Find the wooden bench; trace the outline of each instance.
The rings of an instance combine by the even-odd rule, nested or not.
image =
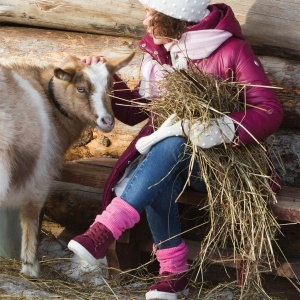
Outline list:
[[[103,158],[98,158],[84,159],[65,163],[59,180],[54,183],[47,202],[45,211],[47,216],[49,216],[56,222],[63,226],[72,233],[65,235],[66,242],[72,237],[71,234],[82,233],[93,222],[95,215],[101,211],[101,201],[103,188],[106,180],[117,160],[112,158]],[[111,246],[107,254],[108,265],[111,269],[110,276],[114,277],[118,276],[120,270],[126,270],[135,268],[139,266],[140,262],[139,258],[142,251],[148,252],[152,252],[152,242],[150,233],[144,215],[141,220],[133,229],[125,231],[118,241]],[[269,206],[278,220],[295,223],[297,227],[300,222],[300,188],[284,186],[277,196],[277,203]],[[298,236],[294,249],[295,254],[290,263],[286,263],[279,264],[277,269],[272,272],[280,276],[295,277],[300,278],[299,243],[299,231]],[[201,201],[205,199],[206,195],[190,190],[186,190],[182,195],[179,200],[185,213],[189,210],[197,207]],[[199,252],[199,239],[201,239],[201,234],[187,233],[184,237],[189,247],[189,259],[193,260]],[[228,260],[224,262],[224,257],[230,256],[230,253],[218,253],[208,259],[214,263],[221,263],[229,267],[236,267],[232,261]]]

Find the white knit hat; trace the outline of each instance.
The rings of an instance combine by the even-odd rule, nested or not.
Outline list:
[[[152,9],[159,12],[177,19],[184,20],[190,22],[198,22],[202,20],[206,16],[209,14],[207,7],[210,1],[211,0],[175,0],[171,1],[165,0],[139,0],[143,5]]]

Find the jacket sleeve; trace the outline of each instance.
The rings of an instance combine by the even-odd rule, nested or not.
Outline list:
[[[276,131],[279,127],[282,121],[283,115],[282,107],[275,94],[274,89],[270,88],[270,83],[267,78],[261,63],[248,44],[244,43],[239,49],[239,53],[235,53],[236,59],[232,64],[235,71],[235,78],[236,82],[250,85],[246,87],[246,91],[241,91],[241,98],[245,103],[245,110],[228,114],[232,119],[236,121],[237,136],[240,144],[247,144],[251,143],[255,140],[263,140]]]
[[[112,107],[115,117],[122,122],[128,125],[133,126],[143,121],[148,118],[147,113],[143,110],[139,104],[146,103],[150,100],[141,97],[138,91],[138,85],[135,89],[131,90],[124,81],[122,81],[115,73],[114,78],[115,82],[113,90],[112,103]]]

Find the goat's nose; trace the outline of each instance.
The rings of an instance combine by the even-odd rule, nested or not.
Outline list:
[[[114,124],[114,118],[112,116],[108,115],[104,117],[101,119],[101,120],[103,124],[104,124],[109,128],[113,128]]]

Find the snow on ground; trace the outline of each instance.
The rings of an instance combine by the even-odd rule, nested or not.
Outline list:
[[[96,266],[91,266],[84,262],[77,256],[67,249],[67,245],[65,241],[48,237],[44,237],[40,243],[39,252],[41,259],[41,269],[43,269],[43,265],[47,264],[53,271],[63,275],[81,284],[107,290],[108,292],[99,297],[93,297],[91,292],[89,296],[73,297],[64,298],[57,292],[52,293],[42,289],[41,279],[37,285],[35,281],[21,276],[12,277],[4,274],[0,275],[0,299],[6,299],[68,299],[72,300],[93,299],[106,300],[110,299],[125,300],[145,300],[144,293],[146,289],[146,285],[139,282],[123,287],[130,296],[124,296],[122,289],[113,290],[108,288],[107,283],[108,278],[107,263],[106,258],[100,260]],[[204,299],[209,300],[218,299],[221,300],[233,300],[235,297],[231,290],[225,290],[216,297],[213,295]],[[197,296],[188,296],[186,300],[202,299]],[[45,285],[48,285],[46,279]]]
[[[67,249],[67,244],[62,240],[55,240],[44,238],[41,243],[39,250],[42,255],[44,260],[57,260],[57,262],[52,264],[53,269],[64,274],[69,277],[75,279],[80,282],[83,282],[95,285],[99,285],[103,284],[104,280],[102,279],[108,279],[107,262],[106,258],[99,260],[97,266],[92,266],[83,261],[79,256],[75,255]]]
[[[108,279],[107,262],[106,258],[100,260],[96,266],[91,266],[86,263],[67,249],[67,244],[62,240],[55,240],[51,238],[44,237],[40,244],[39,251],[41,270],[46,263],[55,272],[63,275],[73,280],[71,282],[77,282],[90,287],[102,289],[105,287],[108,291],[107,284]],[[121,292],[111,290],[105,294],[108,295],[100,298],[89,297],[77,297],[65,298],[55,293],[48,292],[41,289],[40,279],[38,284],[36,284],[35,280],[29,280],[21,275],[12,277],[12,276],[5,274],[0,274],[0,299],[70,299],[74,300],[91,299],[95,299],[104,300],[108,299],[131,300],[131,299],[138,300],[144,299],[144,293],[131,297],[125,297],[119,293]],[[138,288],[139,285],[138,281],[132,288]],[[127,291],[132,287],[126,287]],[[47,279],[44,284],[47,285]]]
[[[20,297],[24,297],[30,299],[52,299],[56,298],[59,299],[59,298],[56,294],[46,292],[39,289],[32,283],[25,279],[19,278],[11,278],[5,275],[0,275],[0,298],[14,299],[15,298]],[[5,293],[6,295],[3,294]]]

